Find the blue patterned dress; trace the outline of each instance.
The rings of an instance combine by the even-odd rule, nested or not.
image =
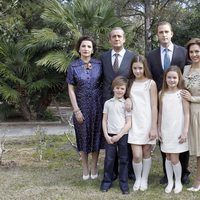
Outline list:
[[[102,101],[102,68],[101,61],[91,58],[90,62],[92,67],[91,69],[85,69],[84,62],[80,59],[76,60],[69,65],[67,74],[67,78],[66,80],[68,84],[75,86],[75,93],[78,105],[83,115],[85,120],[82,124],[78,123],[74,115],[73,119],[75,131],[78,150],[83,152],[88,153],[96,151],[99,151],[101,145],[102,133]]]

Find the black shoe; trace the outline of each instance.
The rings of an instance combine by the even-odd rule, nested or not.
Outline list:
[[[124,195],[128,195],[129,194],[129,190],[124,190],[126,191],[122,191],[123,196]]]
[[[189,184],[190,180],[189,179],[189,175],[185,175],[187,174],[183,175],[183,177],[181,179],[182,184],[186,184],[185,185]]]
[[[163,176],[160,180],[160,184],[164,185],[168,183],[167,177],[165,176]]]
[[[100,189],[100,191],[104,193],[109,191],[107,190],[109,189]]]

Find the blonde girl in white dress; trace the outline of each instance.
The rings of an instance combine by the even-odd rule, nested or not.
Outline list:
[[[148,69],[146,60],[144,56],[138,55],[133,58],[131,72],[130,70],[129,80],[128,95],[132,102],[133,107],[132,114],[132,128],[129,130],[128,141],[131,145],[133,157],[132,163],[135,174],[136,180],[133,186],[133,190],[135,191],[139,190],[143,191],[147,190],[148,186],[148,176],[150,171],[151,165],[151,156],[152,144],[156,144],[157,132],[157,89],[156,84],[151,78],[150,73]]]
[[[182,186],[181,179],[182,169],[181,164],[179,160],[179,154],[183,152],[188,151],[188,143],[187,138],[189,126],[189,104],[181,95],[181,90],[184,89],[184,84],[181,71],[179,67],[175,66],[170,66],[166,71],[164,75],[163,86],[161,91],[159,95],[159,107],[158,130],[159,136],[161,143],[161,151],[166,153],[166,160],[165,164],[168,181],[168,184],[165,190],[166,193],[170,193],[174,186],[173,173],[175,176],[175,184],[174,193],[180,193],[182,190]]]

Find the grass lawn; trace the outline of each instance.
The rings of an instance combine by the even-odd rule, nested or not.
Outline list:
[[[29,137],[7,138],[5,146],[6,151],[3,157],[3,161],[0,167],[0,200],[102,200],[122,199],[133,200],[147,200],[145,199],[154,200],[158,199],[161,200],[169,199],[174,200],[195,200],[200,199],[200,192],[195,193],[186,191],[186,186],[184,186],[183,191],[179,194],[175,195],[174,193],[168,194],[164,193],[164,186],[159,184],[159,180],[162,174],[161,172],[162,168],[160,154],[157,146],[152,156],[153,158],[153,165],[151,169],[149,180],[149,189],[145,192],[132,192],[133,181],[129,180],[130,195],[122,195],[117,180],[113,183],[113,187],[106,193],[99,192],[99,188],[103,172],[103,167],[104,151],[101,151],[98,167],[100,176],[95,180],[83,181],[82,178],[81,162],[77,153],[71,146],[64,135],[62,136],[49,136],[45,138],[46,146],[42,147],[38,142],[37,138],[33,136]],[[190,163],[190,169],[192,173],[191,177],[191,181],[193,180],[195,171],[196,160],[191,158]],[[40,162],[39,159],[41,154],[38,149],[42,151],[42,159]],[[75,139],[71,137],[73,141]]]

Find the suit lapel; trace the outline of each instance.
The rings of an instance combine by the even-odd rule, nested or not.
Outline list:
[[[105,66],[104,73],[106,73],[113,76],[113,75],[117,74],[116,73],[113,69],[111,57],[111,50],[109,50],[104,57],[104,64]]]
[[[159,55],[155,57],[158,57],[154,59],[157,59],[158,65],[163,71],[163,68],[161,58],[161,54],[160,50],[161,52],[160,48],[160,46],[157,50],[157,55]]]
[[[108,65],[112,67],[111,54],[111,49],[108,53],[107,60]]]
[[[130,60],[128,59],[129,55],[127,50],[126,49],[124,56],[120,65],[119,72],[122,71],[127,68],[128,62],[127,64],[127,60]]]
[[[177,53],[177,47],[178,46],[174,45],[173,53],[171,63],[172,65],[176,59]]]
[[[106,60],[107,66],[109,66],[109,68],[113,70],[114,73],[114,71],[112,65],[111,54],[111,50],[110,50],[107,55]]]

